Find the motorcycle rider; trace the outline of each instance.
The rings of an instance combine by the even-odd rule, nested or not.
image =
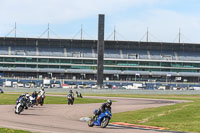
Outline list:
[[[20,95],[16,102],[16,106],[17,104],[17,103],[22,101],[24,104],[25,105],[25,109],[28,109],[28,104],[27,106],[29,97],[28,93],[26,93],[21,95]]]
[[[78,91],[76,91],[76,94],[78,98],[79,96]]]
[[[68,96],[67,94],[68,102],[69,105],[69,98],[72,98],[73,103],[74,101],[74,94],[72,90],[70,90]]]
[[[72,90],[70,90],[68,96],[70,95],[70,96],[74,97],[74,94]]]
[[[37,100],[37,104],[39,104],[39,101],[41,97],[45,97],[45,93],[44,88],[41,88],[39,92],[38,91]],[[43,98],[43,100],[44,100],[44,99]]]
[[[25,101],[25,94],[23,94],[19,96],[16,101],[16,104],[22,100]]]
[[[38,96],[41,96],[45,95],[44,87],[43,89],[42,87],[38,93]]]
[[[32,97],[34,98],[37,98],[38,93],[35,91],[32,93]]]
[[[37,106],[36,98],[37,100],[38,93],[35,91],[34,91],[31,96],[33,96],[31,97],[35,100],[32,101],[32,104],[36,104]]]
[[[109,110],[111,113],[111,109],[112,101],[111,100],[107,100],[107,102],[102,104],[100,108],[98,110],[94,117],[93,116],[94,119],[98,117],[101,113],[103,113],[107,110]]]
[[[24,109],[22,108],[28,109],[27,105],[27,101],[26,94],[21,94],[23,95],[20,95],[16,102],[15,111],[16,115],[18,113],[19,115],[20,111],[19,113],[19,108],[21,105],[22,109],[21,111]]]
[[[25,105],[25,109],[28,109],[28,105],[30,101],[29,100],[29,94],[27,93],[25,93],[25,98],[26,104]]]
[[[76,91],[77,98],[78,97],[83,98],[81,92]]]

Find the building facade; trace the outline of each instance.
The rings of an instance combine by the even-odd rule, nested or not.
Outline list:
[[[0,38],[0,76],[11,77],[29,77],[42,78],[47,77],[51,78],[54,77],[64,79],[74,79],[96,80],[97,66],[97,40],[82,40],[60,39],[50,39],[28,38]],[[199,82],[200,73],[200,44],[196,44],[153,42],[120,41],[105,41],[104,58],[104,80],[127,81],[147,81],[151,80],[153,81],[192,82]]]

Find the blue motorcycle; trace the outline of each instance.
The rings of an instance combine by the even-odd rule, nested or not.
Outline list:
[[[111,111],[107,109],[105,112],[100,113],[100,114],[97,118],[93,117],[93,118],[89,120],[88,125],[89,127],[93,127],[94,125],[97,126],[101,126],[99,127],[104,128],[108,125],[110,118],[111,120],[112,115]],[[95,110],[94,113],[95,114],[99,111],[97,110]]]

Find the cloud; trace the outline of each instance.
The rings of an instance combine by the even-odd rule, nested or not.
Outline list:
[[[110,14],[117,11],[122,10],[126,8],[131,6],[136,5],[147,3],[155,1],[156,0],[73,0],[75,1],[69,0],[1,0],[0,3],[1,6],[0,11],[0,17],[2,18],[2,22],[0,23],[9,23],[15,21],[22,24],[43,24],[48,22],[55,23],[64,23],[68,21],[76,20],[89,17],[93,15],[96,15],[100,13],[106,13]]]

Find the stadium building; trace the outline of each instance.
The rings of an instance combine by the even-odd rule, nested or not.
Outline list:
[[[96,80],[97,66],[97,40],[83,40],[61,39],[51,39],[29,38],[20,38],[0,37],[0,73],[1,77],[22,77],[29,78],[27,77],[42,78],[48,77],[50,78],[54,77],[58,79]],[[118,81],[146,81],[153,80],[151,81],[190,82],[199,82],[200,73],[200,44],[178,43],[152,42],[122,41],[105,41],[104,54],[104,80],[111,81],[113,80]]]

